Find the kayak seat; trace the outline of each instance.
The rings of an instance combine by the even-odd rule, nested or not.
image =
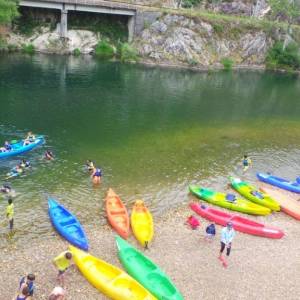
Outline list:
[[[231,203],[235,202],[236,198],[237,197],[233,194],[226,194],[226,200],[229,202],[233,202]]]
[[[74,224],[74,218],[70,217],[69,218],[65,218],[60,220],[60,222],[59,222],[61,226],[65,226],[69,225]]]
[[[124,213],[124,210],[114,210],[109,212],[112,214],[113,215]]]

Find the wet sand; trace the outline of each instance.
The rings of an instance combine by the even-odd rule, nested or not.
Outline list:
[[[155,236],[150,248],[144,252],[169,275],[187,300],[214,299],[299,299],[300,291],[300,222],[283,213],[276,213],[266,217],[248,217],[250,218],[284,230],[285,236],[280,240],[275,240],[257,237],[237,232],[233,245],[228,268],[224,269],[217,257],[219,250],[220,231],[221,227],[217,225],[217,234],[215,240],[210,244],[203,240],[205,228],[208,223],[198,215],[201,225],[198,230],[192,230],[184,224],[187,217],[193,213],[186,205],[169,212],[159,219],[155,218]],[[0,300],[7,300],[13,297],[17,289],[20,277],[32,271],[36,276],[36,289],[34,299],[45,299],[56,283],[56,271],[51,262],[54,256],[65,250],[68,244],[53,231],[53,238],[40,241],[28,241],[27,245],[11,246],[1,252],[1,271]],[[83,224],[90,242],[90,253],[122,268],[118,260],[113,231],[108,225],[91,227],[87,224]],[[66,299],[79,300],[108,299],[88,283],[75,267],[68,270],[66,278],[67,295]],[[131,235],[129,242],[141,249],[135,238]],[[190,200],[197,201],[194,197],[190,195]]]

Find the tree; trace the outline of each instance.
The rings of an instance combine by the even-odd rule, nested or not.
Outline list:
[[[288,25],[285,39],[283,44],[283,48],[284,50],[291,39],[290,36],[292,33],[292,25],[296,19],[296,18],[300,16],[300,5],[299,0],[269,0],[269,3],[271,7],[272,15],[276,18],[283,18],[287,21]]]
[[[13,0],[0,0],[0,25],[3,25],[8,24],[16,17],[17,17],[19,13],[18,12],[17,2]]]

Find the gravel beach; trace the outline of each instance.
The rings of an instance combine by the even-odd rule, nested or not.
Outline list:
[[[201,224],[200,229],[192,230],[184,224],[187,217],[194,213],[185,205],[169,212],[160,218],[155,218],[155,236],[150,248],[144,252],[169,275],[187,300],[214,299],[300,299],[300,286],[298,280],[300,276],[300,222],[283,213],[276,213],[266,217],[248,217],[250,218],[281,229],[285,232],[285,236],[280,240],[275,240],[252,236],[237,232],[233,245],[228,268],[224,269],[217,257],[219,250],[221,226],[217,226],[217,236],[211,244],[203,240],[205,228],[208,223],[198,215]],[[56,271],[51,262],[54,256],[65,250],[68,244],[53,231],[53,238],[46,240],[36,241],[21,245],[13,245],[1,251],[1,271],[0,300],[9,300],[15,295],[20,277],[30,272],[36,274],[36,289],[34,299],[47,299],[48,295],[56,283]],[[108,225],[91,227],[87,224],[83,224],[90,242],[90,253],[106,261],[122,268],[117,256],[117,251],[114,239],[115,233]],[[66,299],[79,300],[108,299],[88,283],[75,267],[68,270],[66,278],[67,294]],[[132,234],[128,240],[134,245],[141,249]],[[194,197],[190,195],[190,201],[198,201]],[[296,201],[300,196],[293,196]]]

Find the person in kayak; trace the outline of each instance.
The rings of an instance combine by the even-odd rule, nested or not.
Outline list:
[[[226,227],[223,228],[221,232],[221,246],[220,251],[219,258],[222,262],[224,267],[227,267],[227,262],[223,256],[222,255],[223,252],[226,246],[226,254],[227,258],[229,257],[231,249],[232,242],[235,235],[235,231],[233,228],[233,224],[230,222],[228,222],[226,226]]]
[[[28,132],[26,137],[25,137],[23,145],[27,145],[34,142],[36,138],[34,134],[30,131],[31,132]]]
[[[92,172],[95,167],[93,161],[91,160],[87,160],[86,162],[86,166],[88,170],[88,171]]]
[[[98,168],[94,167],[92,171],[92,175],[91,176],[93,184],[100,184],[101,182],[102,172],[101,168]]]
[[[14,220],[14,206],[12,198],[9,198],[8,201],[8,206],[6,208],[6,216],[8,220],[10,232],[11,231],[13,230]]]
[[[243,167],[243,172],[246,172],[252,163],[251,159],[245,154],[242,161]]]
[[[45,159],[49,160],[53,160],[54,159],[54,155],[53,155],[52,151],[48,150],[46,150],[44,156]]]
[[[5,141],[4,146],[5,150],[8,151],[12,150],[12,148],[11,144],[7,141]]]
[[[65,271],[71,266],[72,260],[72,253],[69,251],[64,251],[56,257],[54,258],[53,262],[55,266],[58,270],[58,274],[57,278],[58,282],[61,286],[64,286],[65,276]]]
[[[216,230],[215,225],[216,224],[212,223],[206,227],[206,233],[205,240],[209,242],[213,242],[212,241],[216,233]]]
[[[21,290],[25,287],[28,287],[29,295],[29,296],[33,296],[35,285],[34,287],[35,275],[31,273],[26,276],[22,277],[19,284],[19,290]]]

